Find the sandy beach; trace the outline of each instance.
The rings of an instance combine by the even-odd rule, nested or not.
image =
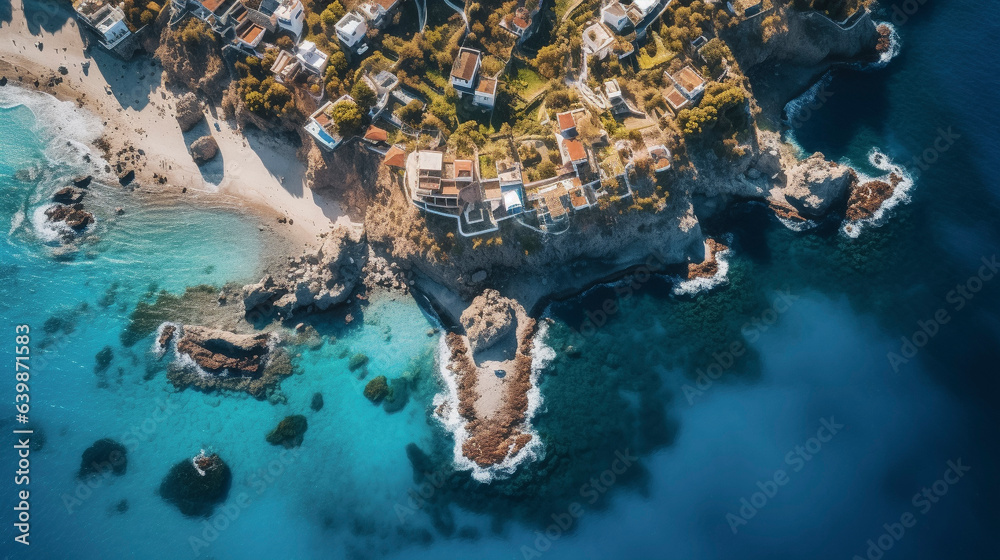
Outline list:
[[[143,163],[135,168],[136,178],[145,188],[178,193],[184,188],[191,197],[201,197],[254,212],[274,223],[279,216],[292,221],[275,229],[307,245],[340,220],[349,220],[336,201],[322,199],[306,185],[306,166],[298,157],[293,144],[255,130],[237,130],[235,122],[225,120],[216,107],[207,107],[204,121],[185,134],[174,117],[177,98],[185,92],[165,87],[159,65],[150,56],[137,56],[127,63],[96,47],[86,50],[84,35],[89,32],[81,28],[69,8],[25,0],[25,4],[11,6],[11,14],[0,13],[0,74],[11,83],[31,88],[38,79],[38,88],[63,100],[72,101],[102,117],[111,154],[131,146],[145,154]],[[219,153],[213,161],[199,167],[188,152],[188,145],[200,136],[211,134],[219,144]],[[51,77],[61,76],[63,81],[48,88]],[[153,174],[166,177],[166,184],[159,184]]]

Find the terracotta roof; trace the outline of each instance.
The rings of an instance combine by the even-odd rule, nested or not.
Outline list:
[[[691,92],[698,87],[704,84],[705,80],[700,76],[691,68],[686,66],[674,75],[674,78],[686,91]]]
[[[672,108],[678,109],[684,105],[688,100],[674,86],[670,86],[666,91],[664,95],[665,98]]]
[[[222,4],[226,2],[226,0],[202,0],[201,3],[204,7],[206,9],[214,13]]]
[[[365,134],[364,139],[367,140],[377,142],[386,142],[388,139],[388,133],[384,130],[378,127],[371,125]]]
[[[325,127],[332,122],[332,118],[327,114],[323,112],[321,112],[313,117],[316,122],[320,124],[320,126]]]
[[[575,120],[571,112],[567,112],[565,113],[561,113],[557,115],[558,123],[560,127],[560,130],[565,131],[570,129],[575,128],[576,124]]]
[[[454,163],[455,174],[456,178],[470,177],[471,179],[473,172],[473,162],[470,160],[455,160]]]
[[[492,78],[482,78],[479,83],[476,89],[477,92],[489,94],[494,94],[496,89],[497,80]]]
[[[405,159],[406,155],[405,151],[397,146],[392,146],[386,153],[383,162],[386,165],[399,168],[405,168]]]
[[[375,0],[377,4],[381,6],[385,11],[389,11],[391,9],[396,5],[398,0]]]
[[[586,152],[581,142],[574,139],[569,139],[564,142],[570,160],[575,161],[586,159]]]
[[[479,51],[463,48],[460,51],[454,67],[453,67],[451,75],[456,78],[466,81],[470,81],[474,76],[479,58]]]
[[[249,44],[252,44],[259,35],[264,32],[264,28],[257,24],[253,24],[246,29],[240,37],[244,41]]]

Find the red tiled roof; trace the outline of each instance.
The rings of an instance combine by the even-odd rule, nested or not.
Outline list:
[[[383,162],[386,165],[401,168],[405,167],[405,159],[406,155],[405,151],[397,146],[392,146],[386,153]]]
[[[375,0],[384,10],[388,11],[392,9],[396,4],[398,0]]]
[[[560,130],[565,131],[576,127],[576,123],[572,113],[566,112],[568,113],[561,113],[557,115]]]
[[[227,0],[202,0],[201,3],[204,7],[206,9],[213,13]]]
[[[564,142],[569,158],[573,161],[579,161],[587,158],[586,152],[581,142],[574,139],[569,139]]]
[[[460,51],[454,67],[452,71],[452,76],[465,81],[470,81],[474,75],[479,58],[478,52],[468,49],[463,48]]]
[[[493,95],[496,89],[496,85],[497,81],[492,78],[482,78],[479,83],[476,89],[477,92]]]
[[[371,125],[365,134],[364,139],[376,142],[386,142],[388,139],[388,133],[384,130],[378,127]]]
[[[470,160],[454,160],[455,177],[471,177],[473,172],[473,162]]]
[[[259,35],[264,32],[264,28],[257,24],[253,24],[246,29],[241,36],[242,40],[251,45]]]
[[[685,66],[674,77],[677,81],[686,91],[690,92],[705,83],[705,80],[689,67]]]

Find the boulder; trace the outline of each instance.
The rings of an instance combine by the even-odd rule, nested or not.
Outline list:
[[[845,215],[848,220],[853,221],[864,219],[870,219],[893,194],[902,179],[898,174],[893,173],[888,177],[888,181],[874,180],[855,185],[851,190]]]
[[[787,171],[787,181],[784,188],[778,189],[785,202],[805,217],[820,217],[830,210],[831,206],[844,199],[857,176],[851,168],[828,160],[820,153],[815,153]]]
[[[58,203],[71,205],[79,203],[83,200],[85,193],[84,191],[76,189],[72,187],[64,187],[56,192],[52,197],[53,201]]]
[[[209,161],[215,158],[218,152],[218,145],[216,140],[212,136],[208,135],[197,139],[191,144],[190,148],[194,161],[200,165]]]
[[[75,187],[80,189],[84,189],[88,188],[92,181],[93,177],[89,175],[81,176],[75,177],[72,181]]]
[[[135,173],[134,170],[127,170],[119,175],[119,181],[120,185],[125,186],[131,184],[135,177]]]
[[[283,318],[289,318],[305,309],[324,311],[348,299],[358,282],[368,254],[362,228],[338,225],[324,238],[321,246],[315,251],[289,263],[287,272],[279,277],[265,276],[259,283],[243,286],[244,307],[247,315],[266,314],[274,313]]]
[[[227,464],[216,453],[206,454],[203,450],[198,456],[183,460],[172,467],[161,483],[159,493],[163,499],[175,505],[184,515],[194,517],[210,517],[216,505],[225,501],[232,483],[232,474]]]
[[[475,352],[490,348],[506,336],[513,335],[513,330],[516,325],[515,308],[516,303],[511,299],[503,297],[496,290],[488,289],[474,299],[466,310],[461,314],[460,321],[467,334],[472,351]]]
[[[120,476],[125,474],[127,469],[127,450],[125,446],[118,442],[109,438],[105,438],[97,441],[83,452],[78,477],[83,478],[94,475],[102,475],[110,473]]]
[[[321,393],[318,392],[313,395],[310,405],[310,408],[314,411],[318,411],[322,409],[324,405],[324,401],[323,397]]]
[[[291,415],[283,419],[266,437],[266,441],[273,445],[281,445],[286,448],[299,447],[303,441],[303,437],[308,427],[306,418],[302,415]]]
[[[179,99],[176,106],[176,118],[183,132],[187,132],[196,126],[204,117],[202,105],[193,92],[189,92]]]
[[[68,205],[56,204],[45,211],[46,217],[52,222],[62,222],[77,232],[82,230],[95,221],[92,213],[84,210],[81,204]]]

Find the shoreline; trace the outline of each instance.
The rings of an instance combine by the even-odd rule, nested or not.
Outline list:
[[[110,154],[133,153],[136,163],[127,167],[135,172],[134,191],[179,199],[183,196],[195,199],[196,204],[207,202],[241,209],[267,221],[282,218],[292,222],[274,230],[302,247],[315,244],[317,237],[341,221],[351,221],[338,203],[315,194],[306,183],[306,164],[297,157],[298,147],[279,139],[271,139],[256,131],[240,130],[234,122],[225,120],[216,106],[204,107],[204,120],[188,133],[183,132],[173,113],[180,93],[165,85],[157,59],[143,55],[125,62],[97,48],[87,49],[76,20],[69,8],[60,8],[55,17],[66,16],[66,22],[54,31],[39,30],[34,35],[28,27],[23,6],[12,6],[12,20],[5,25],[0,44],[0,76],[7,78],[7,86],[47,94],[93,114],[103,122],[102,145],[90,148]],[[201,168],[194,163],[187,146],[200,135],[210,134],[219,143],[219,154]]]

